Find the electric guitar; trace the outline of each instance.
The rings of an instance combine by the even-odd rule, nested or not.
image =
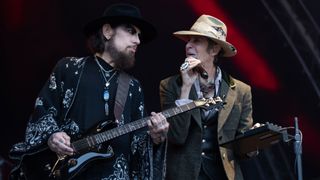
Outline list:
[[[112,157],[114,153],[112,147],[108,145],[105,142],[120,136],[134,131],[147,126],[147,121],[150,120],[150,116],[126,124],[118,127],[103,131],[103,124],[97,128],[95,133],[75,141],[71,143],[71,147],[75,150],[75,154],[71,156],[66,155],[62,156],[56,154],[47,147],[43,151],[30,155],[25,155],[17,171],[20,170],[18,173],[21,178],[19,179],[71,179],[87,168],[85,167],[95,160],[107,159]],[[224,105],[220,97],[215,98],[196,100],[187,104],[168,109],[161,113],[167,118],[183,113],[198,107],[214,109],[217,111]]]

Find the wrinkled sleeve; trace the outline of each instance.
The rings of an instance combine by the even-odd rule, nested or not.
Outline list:
[[[240,116],[240,120],[238,128],[237,133],[240,134],[248,130],[252,127],[253,121],[252,114],[253,110],[252,105],[252,98],[251,87],[246,85],[243,91],[244,92],[242,97],[242,111]]]
[[[191,123],[191,114],[195,111],[193,110],[190,111],[170,118],[168,118],[168,120],[170,124],[168,134],[168,140],[170,143],[179,145],[184,144],[187,138],[189,132],[189,128]],[[162,80],[160,83],[160,96],[161,106],[162,110],[164,110],[175,107],[176,105],[177,100],[180,95],[180,87],[174,82],[174,78],[167,78],[169,79]],[[187,100],[182,100],[185,101]]]
[[[131,179],[164,179],[165,163],[164,165],[165,155],[166,142],[159,145],[155,145],[147,132],[147,127],[142,129],[135,132],[132,138],[131,149],[132,155],[131,162]],[[133,102],[133,111],[132,115],[133,115],[132,119],[137,120],[143,118],[147,116],[146,111],[144,105],[144,99],[143,92],[140,85],[138,81],[133,80],[134,85],[133,91],[131,95],[134,95]]]

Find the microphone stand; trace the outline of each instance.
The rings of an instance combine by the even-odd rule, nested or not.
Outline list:
[[[302,174],[302,164],[301,160],[302,148],[302,142],[301,135],[300,131],[298,127],[298,119],[296,116],[294,119],[295,127],[294,146],[294,151],[296,155],[297,171],[298,180],[302,180],[303,179]]]

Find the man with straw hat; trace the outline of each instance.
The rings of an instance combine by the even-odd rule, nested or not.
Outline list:
[[[236,48],[226,40],[227,34],[227,27],[223,22],[216,18],[209,15],[201,15],[193,25],[190,30],[174,32],[174,36],[186,42],[185,51],[186,57],[180,68],[180,74],[169,77],[161,81],[160,86],[160,96],[162,109],[166,109],[172,107],[185,104],[197,99],[202,98],[221,97],[225,104],[221,111],[197,109],[172,118],[168,133],[167,168],[166,179],[196,180],[211,179],[243,179],[240,167],[237,161],[237,157],[236,152],[219,146],[219,144],[234,139],[236,135],[249,129],[252,125],[252,98],[250,86],[232,77],[221,69],[218,65],[218,57],[230,57],[236,55]]]
[[[65,57],[59,61],[51,74],[49,79],[42,89],[35,103],[35,110],[31,117],[26,130],[26,136],[24,141],[14,145],[10,153],[11,157],[19,162],[12,172],[11,179],[101,179],[119,179],[123,180],[136,179],[163,179],[165,150],[166,145],[165,141],[168,128],[168,124],[164,116],[160,113],[152,112],[150,118],[143,118],[146,116],[143,93],[139,81],[124,72],[124,70],[133,66],[135,59],[135,54],[140,44],[151,40],[156,36],[155,28],[142,17],[138,8],[129,4],[114,4],[106,9],[102,16],[88,23],[84,28],[84,32],[88,39],[88,46],[92,52],[92,56],[82,57]],[[134,121],[140,119],[145,121]]]

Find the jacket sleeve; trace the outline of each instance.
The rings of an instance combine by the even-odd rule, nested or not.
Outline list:
[[[185,143],[186,140],[189,133],[189,130],[191,122],[191,114],[196,110],[191,110],[191,111],[169,118],[168,119],[169,125],[170,123],[168,134],[168,141],[173,144],[181,145]],[[176,78],[167,78],[169,79],[162,80],[160,83],[160,96],[161,106],[162,110],[164,110],[175,107],[176,106],[175,102],[178,98],[180,95],[180,88],[176,82]]]
[[[247,85],[248,86],[245,86],[243,90],[242,101],[242,110],[240,116],[240,121],[238,127],[237,133],[239,134],[244,132],[248,130],[252,127],[253,122],[252,113],[253,110],[252,105],[252,98],[251,87]]]

